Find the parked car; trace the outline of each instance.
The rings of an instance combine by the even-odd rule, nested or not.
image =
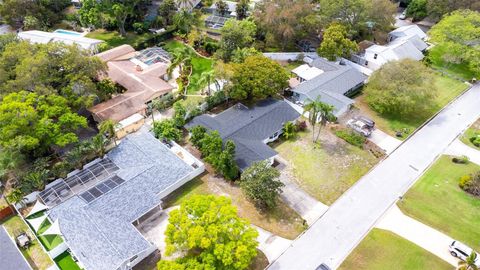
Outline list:
[[[455,240],[449,246],[449,250],[451,255],[458,258],[462,260],[466,260],[467,257],[471,255],[472,252],[476,252],[471,249],[471,248],[460,242]],[[476,265],[480,267],[480,256],[477,252],[477,259],[475,262]]]
[[[368,126],[368,125],[361,121],[356,119],[349,119],[346,126],[352,129],[356,132],[366,137],[369,137],[371,134],[371,130]]]
[[[329,268],[325,263],[323,263],[317,267],[316,270],[331,270],[330,266]]]
[[[367,125],[371,130],[373,130],[375,126],[375,122],[371,119],[365,116],[359,116],[357,117],[356,118],[356,119],[361,121]]]
[[[31,243],[31,239],[30,238],[25,232],[20,232],[22,233],[17,234],[16,238],[16,242],[18,247],[23,248],[25,249],[29,247]]]
[[[407,12],[406,9],[400,14],[399,19],[401,20],[405,20],[407,16]]]

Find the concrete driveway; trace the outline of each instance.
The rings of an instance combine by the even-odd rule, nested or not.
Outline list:
[[[459,260],[449,254],[448,245],[451,244],[454,239],[418,221],[403,214],[395,204],[378,222],[375,227],[390,231],[412,242],[421,247],[445,261],[454,266],[457,266]]]
[[[388,155],[394,151],[402,142],[396,138],[378,129],[374,129],[370,137],[368,137],[368,140],[372,142],[385,151],[387,155]]]
[[[259,233],[257,240],[259,243],[258,249],[260,249],[266,256],[269,262],[271,262],[278,258],[288,247],[292,241],[273,234],[259,227],[252,225]]]
[[[451,143],[447,149],[446,148],[445,154],[456,156],[462,156],[464,155],[468,157],[470,161],[480,165],[480,151],[471,147],[467,145],[462,142],[457,138],[456,140]]]
[[[413,135],[385,159],[364,176],[329,207],[328,211],[294,242],[268,269],[299,269],[312,270],[322,263],[326,263],[333,269],[337,268],[383,215],[419,178],[438,155],[442,154],[452,141],[467,127],[480,117],[480,83],[470,89],[446,107],[430,121]]]
[[[293,209],[306,221],[308,225],[312,225],[317,219],[327,211],[328,206],[318,201],[314,198],[308,194],[294,182],[293,177],[294,179],[293,173],[290,166],[288,162],[279,156],[275,159],[280,163],[277,167],[281,174],[279,180],[285,184],[283,191],[280,196],[289,206]]]

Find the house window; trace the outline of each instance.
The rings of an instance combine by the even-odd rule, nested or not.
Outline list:
[[[378,55],[379,54],[374,54],[374,59],[377,59]]]

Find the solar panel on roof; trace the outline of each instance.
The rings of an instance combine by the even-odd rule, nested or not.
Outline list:
[[[87,203],[88,203],[94,200],[96,198],[93,196],[88,192],[85,192],[80,195]]]
[[[108,186],[103,183],[101,183],[96,186],[102,193],[106,193],[111,189]]]
[[[105,184],[110,188],[112,189],[118,185],[118,184],[114,182],[110,179],[108,180],[107,180],[103,183]]]
[[[95,198],[102,196],[100,195],[104,195],[103,194],[100,190],[95,187],[92,188],[87,191],[94,196],[95,197],[97,197]]]

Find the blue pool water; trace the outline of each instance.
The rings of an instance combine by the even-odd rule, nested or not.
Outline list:
[[[75,33],[77,32],[70,31],[59,29],[57,30],[55,30],[54,33],[58,33],[63,34],[75,36],[81,36],[81,34],[79,33]]]

